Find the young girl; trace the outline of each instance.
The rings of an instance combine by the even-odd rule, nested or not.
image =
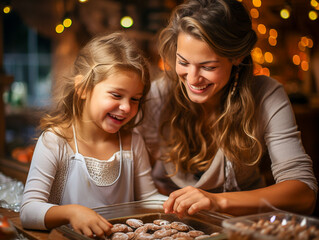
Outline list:
[[[20,215],[23,227],[35,229],[50,229],[61,225],[70,223],[74,230],[90,237],[95,235],[101,237],[109,233],[111,224],[95,212],[91,208],[143,199],[160,197],[154,185],[150,174],[151,170],[144,144],[141,136],[132,131],[138,111],[143,115],[144,98],[149,90],[150,84],[149,73],[146,61],[133,43],[126,38],[122,33],[116,33],[106,36],[95,37],[80,52],[75,62],[73,75],[62,83],[62,93],[55,110],[41,120],[42,133],[39,138],[35,149],[26,184]]]

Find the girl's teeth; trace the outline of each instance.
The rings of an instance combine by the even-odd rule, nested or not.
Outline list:
[[[195,90],[202,90],[206,88],[207,88],[208,85],[201,86],[197,87],[198,86],[191,85],[191,88]]]
[[[118,120],[123,120],[125,118],[121,118],[115,115],[111,114],[110,115],[110,116]]]

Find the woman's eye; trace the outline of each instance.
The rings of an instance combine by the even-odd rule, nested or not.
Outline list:
[[[183,66],[186,66],[188,64],[186,62],[178,61],[178,65],[179,64]]]
[[[202,68],[205,70],[210,71],[215,69],[217,67],[211,67],[203,66]]]

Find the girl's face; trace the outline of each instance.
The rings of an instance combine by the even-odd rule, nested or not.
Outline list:
[[[181,32],[178,36],[176,58],[176,72],[185,87],[190,100],[196,103],[201,103],[215,106],[219,104],[220,94],[222,88],[228,83],[233,65],[229,59],[218,55],[212,50],[206,42],[197,39],[190,35]]]
[[[85,122],[87,121],[91,122],[99,128],[109,133],[116,133],[121,127],[127,123],[137,114],[141,97],[142,99],[144,86],[138,74],[132,71],[117,71],[109,76],[108,78],[98,83],[88,97],[85,97],[86,101],[82,117]]]

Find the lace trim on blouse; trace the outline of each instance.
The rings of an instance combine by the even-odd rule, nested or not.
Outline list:
[[[97,186],[107,186],[112,184],[116,181],[119,176],[120,172],[120,152],[116,152],[109,160],[100,160],[95,158],[85,157],[85,160],[86,164],[89,174]],[[123,151],[123,162],[126,157],[132,156],[132,155],[131,151]]]

